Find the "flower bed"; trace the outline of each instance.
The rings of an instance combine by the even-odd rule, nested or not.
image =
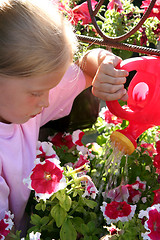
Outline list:
[[[107,108],[102,108],[96,122],[91,129],[79,130],[69,133],[57,133],[53,136],[48,136],[48,142],[38,142],[37,147],[37,157],[35,160],[35,166],[30,175],[24,182],[32,191],[31,197],[29,201],[29,205],[28,212],[31,216],[31,226],[25,239],[85,240],[112,239],[128,240],[151,239],[155,240],[160,239],[160,190],[159,186],[160,180],[160,150],[159,127],[155,127],[146,131],[139,137],[137,149],[129,156],[117,151],[110,141],[110,136],[112,132],[118,129],[124,128],[128,125],[128,121],[123,121],[110,113]],[[112,1],[108,4],[108,9],[103,5],[98,14],[98,23],[106,34],[111,36],[115,36],[123,34],[135,25],[141,16],[141,11],[147,7],[150,1],[143,1],[141,9],[133,5],[129,0],[125,0],[123,4],[118,0]],[[67,17],[72,16],[71,20],[75,26],[78,34],[85,34],[91,36],[98,37],[91,22],[88,12],[86,2],[76,6],[72,3],[63,0],[59,6],[61,11],[65,13]],[[156,46],[159,32],[159,2],[158,0],[150,16],[139,31],[129,38],[125,42],[145,45],[152,43]],[[4,239],[9,234],[10,239],[20,239],[20,232],[17,231],[16,235],[9,233],[13,225],[13,215],[9,212],[5,214],[5,218],[0,220],[0,239]],[[131,52],[129,52],[113,49],[115,53],[123,58],[131,57]],[[88,44],[81,44],[80,54],[88,49]],[[88,142],[88,136],[92,136],[93,140]],[[93,1],[93,7],[97,2]]]

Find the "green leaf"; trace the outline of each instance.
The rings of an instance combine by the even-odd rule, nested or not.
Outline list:
[[[41,219],[41,222],[40,220],[41,225],[46,225],[49,221],[49,217],[45,216]]]
[[[78,217],[73,217],[75,218],[71,219],[71,221],[75,228],[77,232],[83,233],[82,232],[81,227],[82,229],[82,224],[84,224],[84,220],[82,218]]]
[[[36,225],[40,225],[41,217],[40,216],[36,214],[32,214],[31,217],[31,224]]]
[[[62,225],[64,221],[67,216],[67,214],[65,210],[58,204],[56,204],[51,210],[51,216],[55,219],[57,227],[61,227],[61,225]]]
[[[60,240],[76,240],[77,238],[77,233],[70,219],[66,219],[66,220],[63,224],[60,231]]]
[[[66,194],[64,201],[60,201],[60,203],[61,207],[62,207],[67,211],[69,211],[71,207],[72,203],[72,201],[69,195],[68,197]]]
[[[92,200],[84,199],[85,204],[90,208],[92,209],[96,207],[97,205],[97,203],[96,202]]]

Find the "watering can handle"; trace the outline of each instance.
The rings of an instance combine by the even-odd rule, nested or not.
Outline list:
[[[148,64],[152,62],[151,61],[156,60],[155,65],[157,62],[157,60],[160,61],[160,58],[153,56],[147,56],[143,57],[138,57],[127,59],[121,62],[117,67],[119,69],[127,70],[129,72],[135,70],[138,72],[145,72],[148,68]],[[118,101],[116,100],[114,101],[106,101],[106,104],[108,108],[113,114],[122,119],[130,120],[138,117],[133,113],[135,112],[132,111],[128,111],[122,108]],[[154,74],[153,71],[152,74]]]

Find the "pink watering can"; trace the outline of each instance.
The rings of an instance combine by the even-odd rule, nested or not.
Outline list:
[[[135,70],[137,71],[130,83],[128,89],[128,99],[127,104],[128,108],[122,108],[118,101],[105,102],[107,105],[110,111],[111,112],[118,117],[129,121],[129,125],[124,129],[113,132],[111,136],[111,140],[119,150],[129,155],[133,153],[133,152],[137,146],[136,140],[144,131],[151,127],[160,125],[160,57],[152,56],[147,56],[143,57],[138,57],[129,59],[122,61],[119,68],[127,70],[129,72]]]

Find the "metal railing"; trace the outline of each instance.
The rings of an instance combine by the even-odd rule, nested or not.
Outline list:
[[[96,6],[96,7],[93,11],[92,7],[91,0],[87,0],[88,4],[89,13],[93,24],[97,32],[101,38],[95,38],[87,36],[81,35],[77,35],[77,37],[80,41],[98,45],[103,46],[111,47],[112,48],[116,48],[124,50],[136,52],[145,54],[154,55],[160,56],[160,50],[151,48],[124,43],[120,42],[126,39],[135,33],[142,25],[148,17],[156,1],[157,0],[151,0],[151,1],[146,11],[140,20],[138,24],[134,27],[127,33],[121,36],[117,37],[109,37],[104,34],[99,27],[96,21],[96,15],[104,2],[104,0],[100,0]]]

